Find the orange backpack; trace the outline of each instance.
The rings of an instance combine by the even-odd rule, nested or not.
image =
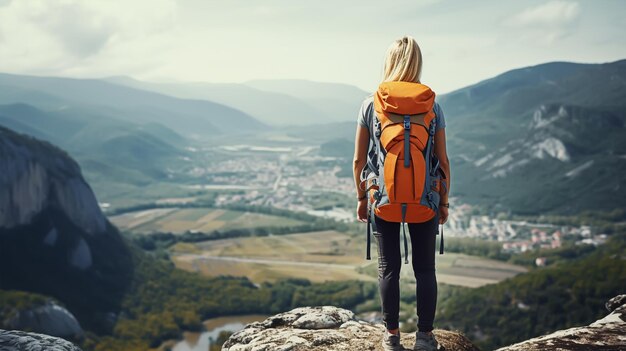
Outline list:
[[[437,215],[440,197],[440,187],[445,185],[445,175],[439,166],[439,162],[434,153],[434,136],[436,129],[436,116],[433,110],[435,94],[429,87],[420,83],[397,81],[380,83],[373,102],[374,107],[369,109],[373,115],[370,135],[373,146],[368,153],[368,160],[361,176],[361,187],[369,193],[368,210],[367,251],[366,259],[370,259],[370,226],[376,231],[375,222],[372,218],[374,214],[387,221],[402,223],[405,253],[405,263],[408,263],[407,252],[408,247],[403,223],[422,223],[430,220]],[[442,233],[439,253],[443,255],[443,233]]]

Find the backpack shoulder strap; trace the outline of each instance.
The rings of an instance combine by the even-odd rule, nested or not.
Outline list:
[[[378,157],[380,150],[380,146],[379,142],[380,132],[379,133],[380,124],[374,110],[374,105],[373,100],[368,104],[366,112],[369,117],[370,145],[372,146],[372,150],[368,150],[367,162],[366,167],[368,167],[374,175],[373,178],[379,177],[378,163],[379,161]],[[371,261],[371,232],[377,232],[377,229],[374,216],[374,207],[368,196],[367,209],[366,254],[366,259]]]

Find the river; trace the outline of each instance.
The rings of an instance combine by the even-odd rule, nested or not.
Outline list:
[[[241,330],[249,323],[256,321],[261,321],[268,317],[265,315],[241,315],[239,316],[227,316],[214,318],[206,321],[204,323],[206,331],[201,333],[187,332],[185,334],[184,339],[176,343],[172,349],[172,351],[207,351],[212,341],[216,340],[220,332],[225,331],[235,332]]]

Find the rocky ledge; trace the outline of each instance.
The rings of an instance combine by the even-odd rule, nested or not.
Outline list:
[[[0,350],[15,351],[80,351],[82,350],[70,342],[63,339],[43,334],[25,332],[15,330],[9,331],[0,329]]]
[[[28,309],[13,311],[15,315],[4,323],[0,322],[0,328],[5,324],[6,329],[27,330],[48,335],[77,340],[83,337],[84,333],[79,323],[76,319],[73,314],[63,307],[58,305],[53,301],[47,301],[45,304]]]
[[[331,306],[315,306],[298,308],[269,317],[263,321],[250,323],[243,329],[233,334],[223,345],[222,351],[299,351],[303,350],[322,351],[351,350],[349,351],[383,350],[380,344],[384,330],[384,326],[380,324],[373,324],[355,319],[354,313],[348,310]],[[446,350],[454,350],[463,351],[468,350],[479,351],[466,337],[458,333],[442,330],[434,330],[437,339]],[[415,339],[415,333],[402,333],[401,342],[406,349],[411,350]]]
[[[351,311],[331,306],[318,306],[298,308],[269,317],[263,321],[249,324],[243,329],[233,334],[223,345],[222,351],[299,351],[303,350],[322,351],[340,350],[365,351],[382,350],[380,343],[385,326],[357,320]],[[501,348],[496,351],[539,351],[626,350],[626,294],[614,297],[605,304],[610,314],[586,326],[570,328]],[[465,336],[456,332],[435,329],[434,334],[444,350],[479,350]],[[415,339],[414,333],[406,333],[401,336],[404,349],[411,349]]]
[[[539,337],[534,338],[512,345],[498,349],[497,351],[544,351],[569,350],[573,351],[594,350],[626,350],[626,294],[619,295],[611,299],[605,304],[610,313],[605,317],[594,322],[587,326],[570,328],[558,331]]]

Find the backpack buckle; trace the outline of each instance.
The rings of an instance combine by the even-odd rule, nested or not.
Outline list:
[[[438,205],[434,203],[433,199],[433,195],[432,191],[429,191],[426,197],[429,204],[432,209],[436,209]]]
[[[435,124],[433,123],[432,122],[429,129],[429,133],[431,136],[435,134]]]
[[[378,202],[379,202],[382,196],[381,195],[380,191],[378,190],[376,190],[373,195],[374,199]]]
[[[404,119],[403,126],[404,124],[404,129],[410,129],[410,121],[409,116],[405,116]]]

